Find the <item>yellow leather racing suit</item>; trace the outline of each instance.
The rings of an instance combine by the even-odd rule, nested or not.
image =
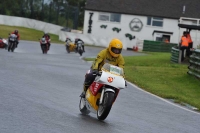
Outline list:
[[[100,71],[102,67],[105,63],[108,63],[119,67],[124,68],[124,64],[125,64],[123,56],[121,54],[117,57],[112,57],[109,52],[108,48],[106,49],[105,49],[100,52],[99,53],[96,58],[94,62],[91,67],[91,69],[95,70],[99,70]]]

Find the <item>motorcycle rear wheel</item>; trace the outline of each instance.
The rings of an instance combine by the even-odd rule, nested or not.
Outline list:
[[[85,99],[81,97],[80,99],[79,108],[80,112],[85,115],[88,115],[90,112],[86,107],[85,103],[84,105],[85,101],[84,102]]]
[[[112,92],[106,92],[103,97],[103,101],[102,102],[99,106],[97,112],[97,118],[100,120],[105,120],[107,117],[112,107],[112,106],[114,99],[115,94]]]

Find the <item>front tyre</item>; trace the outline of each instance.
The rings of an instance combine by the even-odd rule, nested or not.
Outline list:
[[[80,98],[79,108],[80,112],[85,115],[87,115],[91,112],[86,108],[85,102],[85,98],[80,97],[82,98]]]
[[[114,99],[115,94],[112,92],[106,92],[103,97],[103,101],[102,102],[99,106],[97,112],[97,118],[100,120],[105,120],[109,113],[112,107],[112,106]]]
[[[9,41],[8,47],[8,51],[9,53],[11,49],[11,45],[12,45]]]
[[[12,52],[14,52],[16,45],[15,47],[15,43],[13,43],[11,49]]]
[[[79,49],[79,53],[81,57],[82,55],[83,51]]]

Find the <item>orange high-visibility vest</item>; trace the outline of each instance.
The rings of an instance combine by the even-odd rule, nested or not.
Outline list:
[[[192,40],[190,34],[187,34],[188,43],[192,43]]]
[[[181,41],[182,41],[181,46],[185,46],[188,47],[188,39],[184,36],[182,36]]]

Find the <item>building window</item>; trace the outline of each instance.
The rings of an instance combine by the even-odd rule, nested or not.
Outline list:
[[[107,14],[100,14],[99,16],[99,20],[104,21],[109,21],[109,15]]]
[[[99,14],[99,20],[101,21],[105,21],[116,22],[120,22],[121,20],[121,14],[109,13],[103,13]]]
[[[153,17],[147,17],[147,25],[161,27],[163,27],[163,18]]]
[[[120,22],[121,20],[121,14],[116,14],[112,13],[111,15],[110,13],[110,21],[113,22]]]

